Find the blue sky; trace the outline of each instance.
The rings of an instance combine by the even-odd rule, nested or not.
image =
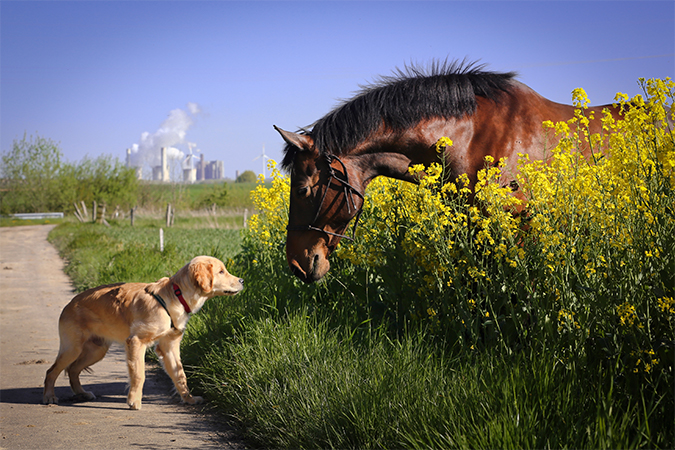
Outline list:
[[[518,71],[520,80],[551,100],[570,104],[572,89],[583,86],[594,104],[611,103],[615,93],[639,94],[638,77],[675,77],[675,1],[515,1],[353,2],[109,1],[0,1],[0,143],[3,153],[11,149],[13,140],[36,134],[57,141],[70,162],[107,153],[123,160],[128,147],[140,153],[163,143],[187,155],[190,143],[209,160],[224,160],[226,177],[233,178],[236,170],[262,172],[261,160],[253,160],[263,151],[279,162],[283,142],[271,125],[291,130],[310,124],[330,111],[341,100],[349,98],[362,86],[408,63],[426,64],[437,58],[480,60],[492,71]]]

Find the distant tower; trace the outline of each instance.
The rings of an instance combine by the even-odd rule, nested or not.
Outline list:
[[[205,165],[204,154],[200,154],[200,159],[197,170],[197,180],[202,182],[205,178]]]
[[[168,182],[169,180],[169,173],[167,157],[167,151],[166,147],[162,147],[161,150],[161,181],[164,182]]]
[[[129,149],[126,149],[126,167],[129,168],[131,167],[131,149],[127,148]]]
[[[183,181],[186,183],[191,184],[195,183],[196,179],[196,169],[190,168],[188,168],[183,170]]]

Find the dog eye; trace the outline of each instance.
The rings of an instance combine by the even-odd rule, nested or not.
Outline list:
[[[225,272],[223,268],[219,273],[221,274],[225,274]]]

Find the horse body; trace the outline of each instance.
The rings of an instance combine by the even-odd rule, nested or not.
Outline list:
[[[567,121],[574,116],[574,107],[549,101],[525,85],[512,79],[514,74],[497,74],[453,66],[448,74],[450,89],[453,82],[472,84],[473,93],[463,92],[474,104],[463,108],[449,103],[448,108],[455,110],[448,114],[438,113],[438,106],[431,105],[431,113],[423,111],[402,125],[396,123],[395,112],[414,114],[415,105],[395,106],[390,109],[382,104],[388,93],[392,102],[424,100],[409,86],[402,92],[391,92],[393,86],[425,77],[402,78],[364,92],[317,122],[311,132],[293,133],[277,129],[287,143],[283,165],[291,171],[291,194],[286,248],[289,267],[302,281],[311,282],[321,279],[329,269],[328,257],[342,239],[350,221],[357,216],[363,204],[362,196],[368,184],[377,176],[386,176],[410,182],[418,182],[408,169],[415,164],[429,165],[444,158],[450,182],[466,172],[472,188],[487,155],[508,159],[500,184],[517,189],[511,182],[516,180],[518,153],[528,154],[532,160],[545,160],[558,141],[552,130],[543,129],[543,121]],[[380,117],[359,118],[360,110],[369,95],[377,98]],[[617,119],[620,111],[610,105],[587,109],[594,112],[595,118],[590,124],[590,133],[601,132],[600,118],[603,108],[608,108]],[[436,142],[445,135],[454,141],[440,156],[436,150]],[[497,77],[493,91],[479,88],[482,76]],[[374,120],[376,124],[364,129],[358,120]],[[360,139],[350,140],[339,134],[361,134]],[[428,77],[444,77],[437,73]],[[456,82],[458,74],[465,77]]]

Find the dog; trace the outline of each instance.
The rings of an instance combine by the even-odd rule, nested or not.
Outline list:
[[[68,372],[71,388],[76,397],[85,400],[92,400],[96,398],[94,394],[83,389],[79,379],[80,373],[104,357],[112,342],[119,342],[125,345],[130,384],[127,403],[132,410],[140,410],[142,405],[142,390],[145,379],[144,359],[146,348],[156,342],[155,350],[165,370],[172,380],[183,403],[194,404],[201,403],[204,399],[190,394],[180,357],[180,344],[190,314],[199,311],[206,301],[214,296],[234,295],[243,290],[244,280],[230,275],[221,260],[206,256],[197,256],[170,278],[163,278],[154,283],[120,283],[92,288],[77,295],[63,309],[59,321],[60,348],[55,362],[46,372],[43,395],[43,404],[55,404],[59,402],[54,392],[55,380],[64,369]]]

